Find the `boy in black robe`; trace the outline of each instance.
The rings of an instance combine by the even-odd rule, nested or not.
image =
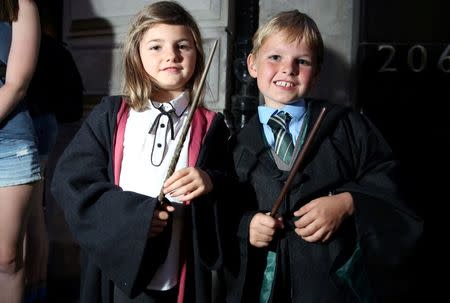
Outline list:
[[[407,269],[422,233],[422,221],[409,208],[403,200],[398,180],[398,166],[390,148],[377,130],[365,116],[348,108],[323,101],[306,98],[318,75],[323,59],[324,48],[322,38],[315,22],[297,9],[279,14],[260,27],[253,39],[253,49],[247,60],[250,75],[257,80],[258,87],[265,103],[237,136],[233,154],[242,198],[226,205],[223,214],[227,220],[225,231],[225,266],[222,273],[225,282],[228,302],[392,302],[404,300],[408,289]],[[278,197],[304,141],[323,106],[326,106],[326,115],[309,149],[304,164],[296,174],[290,189],[275,219],[268,215]],[[278,119],[284,130],[275,129],[270,121]],[[289,147],[281,153],[283,142]]]

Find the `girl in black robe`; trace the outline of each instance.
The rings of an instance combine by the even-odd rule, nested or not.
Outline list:
[[[81,249],[81,285],[80,302],[112,302],[116,303],[135,302],[149,303],[156,302],[211,302],[211,271],[221,263],[221,249],[216,234],[217,203],[227,187],[225,181],[228,158],[227,147],[228,131],[222,115],[208,110],[202,106],[194,110],[193,119],[174,174],[165,180],[165,176],[190,111],[189,103],[198,89],[204,65],[204,56],[200,32],[192,16],[176,2],[162,1],[147,6],[134,18],[124,48],[125,96],[106,97],[93,109],[59,160],[52,179],[52,193],[63,209],[69,227]],[[161,188],[171,203],[161,205],[158,196]]]

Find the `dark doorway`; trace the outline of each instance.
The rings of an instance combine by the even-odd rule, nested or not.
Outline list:
[[[385,136],[402,162],[409,187],[415,191],[414,202],[417,209],[423,216],[428,216],[427,211],[434,198],[444,198],[444,187],[440,187],[444,182],[439,180],[440,173],[446,173],[448,166],[448,149],[444,148],[450,138],[447,127],[450,117],[450,25],[450,1],[443,1],[438,5],[437,1],[427,2],[425,7],[423,0],[405,1],[364,1],[361,10],[361,30],[358,54],[358,91],[357,96],[358,104],[377,126]]]
[[[420,0],[402,1],[389,1],[385,0],[371,1],[361,1],[360,22],[360,32],[358,54],[358,70],[357,99],[358,105],[380,130],[391,145],[403,168],[406,193],[409,201],[424,219],[426,236],[421,261],[413,271],[429,268],[444,268],[442,260],[446,259],[440,249],[432,249],[434,256],[425,262],[425,249],[436,243],[430,236],[438,236],[439,231],[449,228],[442,223],[447,221],[442,215],[442,209],[448,201],[447,187],[450,154],[448,146],[450,137],[448,127],[450,120],[450,2],[446,0],[425,2]],[[425,296],[424,286],[426,282],[424,278],[411,293]],[[439,295],[439,283],[435,283],[431,296]],[[429,292],[426,298],[431,299]]]

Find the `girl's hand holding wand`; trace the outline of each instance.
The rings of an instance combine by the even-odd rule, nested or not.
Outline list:
[[[208,174],[202,170],[198,168],[192,167],[187,167],[177,171],[170,177],[166,180],[163,187],[163,191],[165,195],[169,195],[171,197],[176,197],[182,201],[186,201],[191,200],[200,196],[208,193],[213,189],[213,185],[211,180]]]

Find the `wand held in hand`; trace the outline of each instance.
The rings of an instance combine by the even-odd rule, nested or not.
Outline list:
[[[178,142],[172,159],[171,160],[166,177],[164,181],[166,181],[173,173],[176,167],[179,158],[188,132],[193,118],[194,113],[197,107],[208,71],[212,61],[218,42],[219,41],[215,40],[208,59],[207,63],[203,72],[200,80],[199,85],[194,98],[191,103],[186,121],[183,127],[180,138]],[[165,202],[163,188],[162,187],[159,195],[158,200],[162,206]]]
[[[321,111],[319,115],[300,152],[289,174],[288,178],[283,187],[281,192],[276,201],[270,213],[270,217],[275,217],[276,214],[287,193],[290,188],[292,182],[295,175],[303,163],[305,156],[310,148],[311,142],[315,135],[324,117],[325,112],[327,107],[322,107]]]

